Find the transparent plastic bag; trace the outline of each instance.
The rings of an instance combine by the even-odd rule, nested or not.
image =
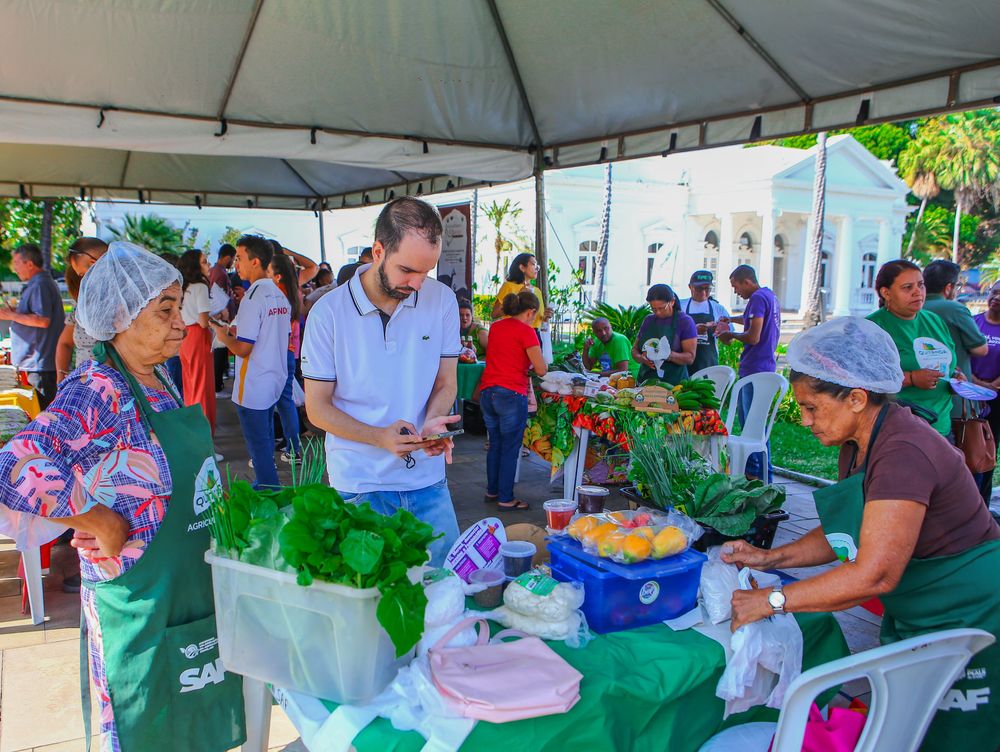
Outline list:
[[[740,589],[737,566],[721,561],[722,546],[713,546],[707,552],[707,560],[702,567],[700,585],[701,601],[707,616],[712,624],[718,624],[731,618],[732,614],[732,595],[734,591]]]
[[[662,510],[643,507],[638,509],[587,515],[575,515],[566,529],[568,535],[578,541],[588,553],[626,564],[636,563],[652,559],[660,559],[679,554],[687,550],[703,533],[702,527],[685,515],[675,510]]]
[[[592,637],[584,615],[581,610],[585,597],[583,584],[576,582],[558,582],[536,568],[508,584],[504,594],[504,605],[483,615],[509,628],[516,629],[543,639],[564,641],[569,647],[584,647]]]

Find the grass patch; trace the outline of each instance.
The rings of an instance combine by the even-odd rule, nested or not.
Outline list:
[[[779,422],[775,422],[770,436],[772,463],[777,466],[826,479],[837,480],[837,463],[839,448],[822,446],[813,436],[810,430],[798,424]]]

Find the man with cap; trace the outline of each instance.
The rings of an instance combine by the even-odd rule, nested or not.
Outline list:
[[[682,299],[679,303],[680,309],[692,317],[697,325],[697,347],[695,359],[689,369],[692,374],[702,369],[718,364],[717,334],[730,330],[729,320],[730,314],[710,293],[714,281],[713,274],[707,270],[700,270],[692,273],[688,286],[691,294],[688,299]]]

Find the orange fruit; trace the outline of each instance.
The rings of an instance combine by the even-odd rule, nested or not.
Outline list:
[[[608,517],[613,520],[619,524],[624,525],[629,521],[629,516],[625,512],[620,511],[608,513]]]
[[[647,538],[641,535],[631,534],[626,536],[622,548],[622,554],[626,563],[634,563],[643,561],[649,558],[652,552],[652,544]]]
[[[580,541],[586,548],[596,548],[601,540],[609,534],[616,532],[617,526],[611,523],[599,523],[586,532],[581,536]]]
[[[598,543],[598,555],[602,557],[609,558],[618,553],[622,553],[628,537],[619,532],[611,532],[602,537]]]
[[[656,534],[653,528],[648,526],[641,526],[636,528],[631,532],[635,535],[638,535],[645,538],[651,542],[654,540]]]
[[[567,528],[567,533],[576,540],[580,540],[585,533],[591,530],[599,524],[596,518],[589,516],[580,516],[573,520]]]
[[[684,551],[687,547],[688,543],[686,535],[678,528],[674,526],[668,526],[662,530],[654,537],[652,545],[652,554],[653,558],[658,559],[678,554]]]

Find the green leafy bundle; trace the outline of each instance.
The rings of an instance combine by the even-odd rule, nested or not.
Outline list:
[[[777,485],[765,485],[761,481],[715,473],[699,484],[694,493],[692,501],[681,510],[700,523],[711,527],[726,536],[737,537],[746,534],[756,518],[782,508],[786,496],[784,487]]]
[[[375,615],[392,640],[398,656],[402,656],[416,645],[422,635],[427,601],[422,586],[409,581],[408,569],[424,564],[428,557],[427,547],[436,537],[432,527],[405,510],[399,510],[389,517],[377,513],[367,504],[346,504],[335,490],[319,484],[296,488],[291,492],[292,515],[278,535],[281,555],[291,568],[298,572],[298,584],[308,587],[314,579],[359,588],[377,587],[381,596]]]
[[[278,533],[288,519],[282,508],[287,502],[282,499],[283,492],[257,492],[246,481],[230,479],[228,493],[223,494],[220,487],[210,509],[211,530],[216,550],[231,558],[286,572],[288,568],[281,558],[276,543]]]
[[[672,506],[680,508],[689,504],[694,497],[695,489],[712,472],[709,463],[695,450],[692,437],[688,432],[672,433],[664,421],[658,420],[643,422],[639,419],[626,419],[624,428],[628,435],[632,461],[629,476],[636,484],[640,493],[650,499],[657,508],[666,509]]]

